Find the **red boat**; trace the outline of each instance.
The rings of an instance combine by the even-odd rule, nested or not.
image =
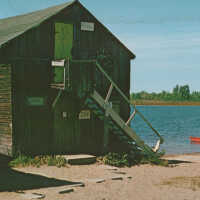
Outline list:
[[[190,136],[191,143],[192,142],[196,142],[200,143],[200,137],[194,137]]]

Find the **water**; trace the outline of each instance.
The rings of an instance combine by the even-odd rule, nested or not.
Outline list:
[[[192,136],[200,137],[200,106],[137,106],[138,110],[142,112],[145,117],[151,122],[153,126],[163,137],[165,141],[161,146],[161,150],[164,149],[167,154],[178,154],[187,153],[200,152],[200,144],[191,144],[189,137]],[[148,126],[143,122],[137,114],[135,118],[131,123],[131,126],[136,132],[145,142],[151,146],[155,145],[158,138]]]

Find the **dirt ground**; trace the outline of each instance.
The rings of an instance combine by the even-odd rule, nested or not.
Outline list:
[[[45,195],[45,200],[63,200],[67,199],[74,200],[133,200],[200,200],[200,154],[193,154],[191,155],[168,156],[164,158],[171,160],[172,165],[169,167],[165,167],[146,165],[135,166],[130,168],[113,168],[103,165],[98,164],[77,166],[70,166],[63,168],[49,167],[45,166],[38,168],[31,167],[14,169],[5,169],[0,171],[0,200],[19,200],[28,199],[30,198],[23,196],[28,194],[37,193]],[[67,189],[78,183],[84,183],[85,187],[73,187],[74,191],[69,193],[59,194],[59,192]],[[112,180],[113,177],[121,179],[123,180]],[[99,181],[102,183],[95,183]]]

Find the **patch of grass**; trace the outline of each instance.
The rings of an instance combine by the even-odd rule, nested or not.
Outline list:
[[[156,165],[160,166],[169,167],[169,163],[168,160],[161,159],[161,158],[164,154],[164,152],[160,152],[162,153],[158,153],[157,156],[158,157],[153,157],[146,155],[141,156],[141,160],[139,160],[139,164],[149,164]]]
[[[111,152],[107,154],[106,155],[99,158],[99,160],[103,162],[105,164],[118,167],[130,166],[131,164],[128,154],[124,153],[111,153]]]
[[[64,158],[61,156],[54,156],[50,155],[46,156],[41,156],[31,157],[23,155],[20,155],[17,157],[9,163],[9,166],[12,167],[25,167],[29,166],[40,167],[42,165],[54,166],[61,167],[65,167],[67,163],[65,158]]]
[[[173,178],[172,178],[163,182],[162,185],[166,185],[178,187],[190,189],[194,191],[195,191],[200,189],[200,177],[175,177]]]
[[[145,164],[151,164],[155,165],[164,166],[166,167],[170,165],[169,164],[167,160],[160,159],[160,158],[163,154],[162,153],[157,157],[155,157],[153,158],[136,151],[137,152],[131,153],[133,154],[123,153],[119,153],[111,152],[103,156],[98,158],[98,161],[104,163],[104,164],[113,166],[118,167],[129,167],[134,165]]]

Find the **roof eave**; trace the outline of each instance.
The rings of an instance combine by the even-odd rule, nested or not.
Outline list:
[[[110,30],[97,19],[90,11],[77,0],[78,1],[74,1],[76,2],[83,8],[91,15],[93,16],[96,21],[104,27],[106,31],[110,34],[116,39],[118,43],[122,45],[125,50],[129,53],[130,57],[131,60],[136,58],[136,55],[122,43]]]

